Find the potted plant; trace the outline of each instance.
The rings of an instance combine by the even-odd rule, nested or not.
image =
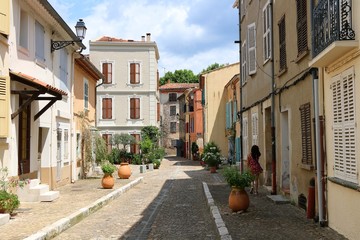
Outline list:
[[[192,142],[192,152],[193,160],[195,161],[199,160],[199,148],[196,142]]]
[[[108,189],[109,189],[113,188],[114,184],[114,179],[112,175],[116,170],[117,170],[115,166],[109,162],[106,162],[102,164],[101,168],[104,174],[104,175],[102,179],[102,184],[103,188]]]
[[[4,190],[0,190],[0,213],[8,213],[11,215],[13,215],[14,210],[18,208],[20,204],[20,200],[19,202],[18,197],[16,194],[10,193]]]
[[[218,146],[213,142],[209,142],[209,143],[205,145],[202,160],[210,167],[210,171],[211,173],[215,173],[220,161],[220,150]]]
[[[245,188],[250,186],[252,181],[254,180],[254,176],[249,172],[251,171],[245,171],[244,173],[240,173],[240,171],[235,167],[230,167],[232,166],[224,168],[224,169],[222,173],[226,181],[231,188],[232,188],[229,197],[229,206],[232,211],[236,212],[241,210],[244,211],[249,207],[249,197],[245,189]]]

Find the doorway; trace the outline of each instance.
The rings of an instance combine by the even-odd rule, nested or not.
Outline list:
[[[30,173],[30,150],[31,144],[30,140],[31,132],[30,133],[31,115],[30,106],[29,104],[24,110],[19,113],[19,117],[18,146],[18,173],[19,177],[21,175]],[[20,96],[19,99],[19,106],[20,106],[27,100]]]

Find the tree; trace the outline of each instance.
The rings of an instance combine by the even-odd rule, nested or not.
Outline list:
[[[160,85],[164,85],[165,84],[169,81],[172,83],[198,83],[198,76],[197,76],[190,70],[182,69],[184,70],[175,70],[175,72],[166,72],[164,76],[160,78]]]
[[[209,65],[207,68],[202,70],[200,74],[206,73],[216,69],[225,66],[225,64],[221,64],[221,65],[217,63],[216,63]]]
[[[137,141],[135,139],[132,135],[128,134],[122,133],[120,134],[115,134],[112,139],[113,144],[117,146],[118,149],[120,149],[120,144],[123,145],[123,149],[126,149],[127,145],[133,144]]]
[[[160,136],[160,132],[158,128],[154,126],[145,126],[147,127],[143,127],[141,131],[142,138],[146,138],[146,137],[150,139],[153,143],[158,143],[158,142]]]

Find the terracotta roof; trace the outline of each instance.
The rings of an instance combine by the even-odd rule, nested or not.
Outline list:
[[[139,41],[129,40],[125,39],[117,38],[107,36],[103,36],[97,40],[95,41],[100,41],[115,42],[141,42]]]
[[[19,78],[23,80],[23,84],[24,83],[33,87],[43,87],[50,91],[51,92],[59,94],[67,96],[66,95],[68,94],[66,92],[62,90],[52,86],[38,79],[20,72],[15,72],[10,69],[10,74]]]
[[[159,87],[160,90],[175,89],[185,89],[199,87],[199,84],[197,83],[168,83],[166,84],[165,84]]]

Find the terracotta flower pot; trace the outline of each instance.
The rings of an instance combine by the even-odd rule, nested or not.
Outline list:
[[[217,172],[216,169],[217,169],[216,166],[212,166],[211,168],[210,166],[210,173],[216,173]]]
[[[249,197],[247,193],[244,189],[241,189],[234,187],[233,186],[229,196],[229,205],[230,209],[234,212],[241,211],[246,211],[249,206]]]
[[[112,189],[114,185],[114,180],[113,176],[108,174],[104,174],[103,178],[102,179],[102,187],[105,189]]]
[[[118,174],[119,178],[124,179],[128,179],[131,175],[131,169],[128,163],[124,162],[122,163],[121,163],[119,168],[118,170]]]

